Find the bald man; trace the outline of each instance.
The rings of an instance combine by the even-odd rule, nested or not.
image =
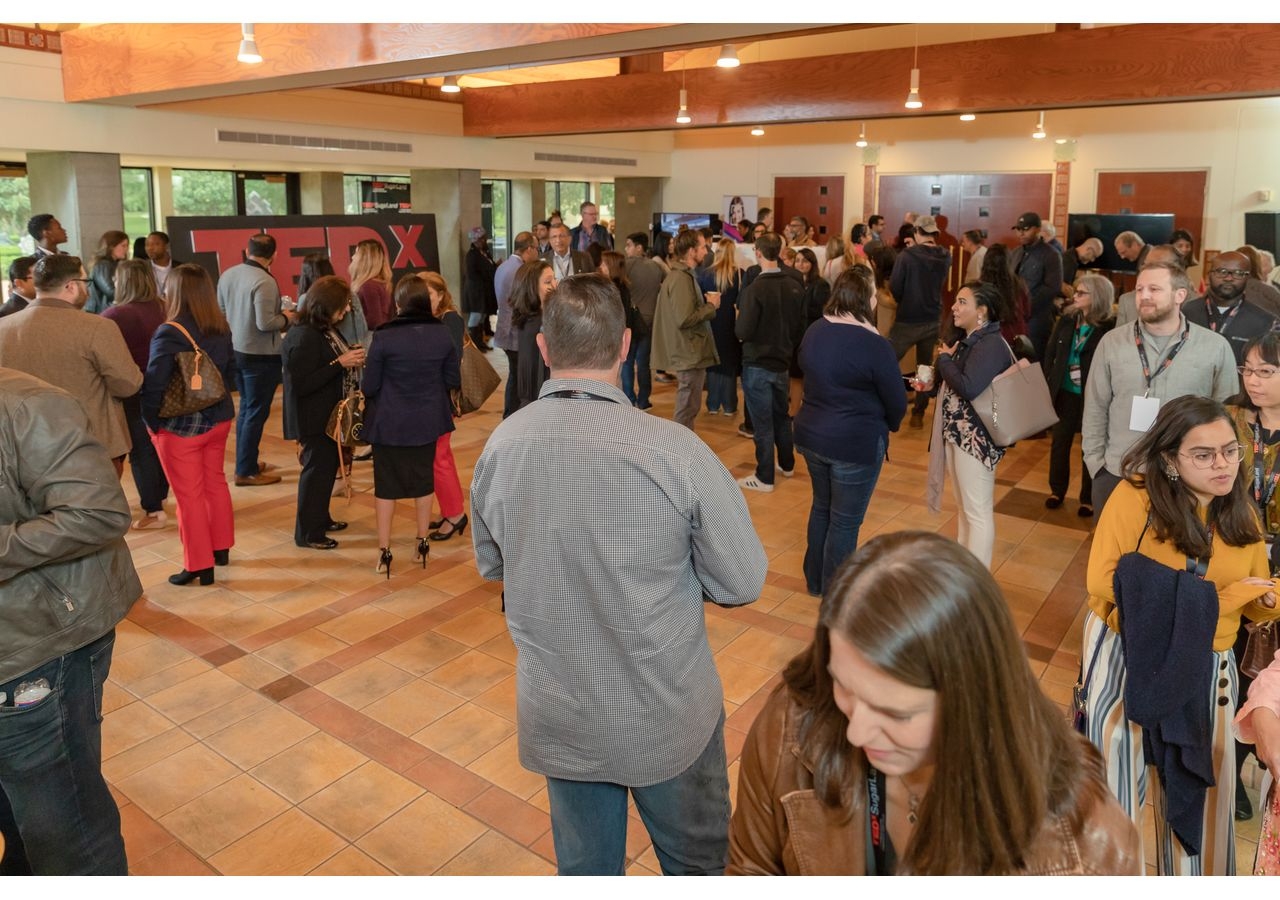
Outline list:
[[[1100,239],[1096,237],[1089,237],[1078,245],[1066,251],[1063,255],[1063,278],[1061,294],[1064,299],[1069,300],[1074,296],[1074,282],[1079,269],[1087,267],[1103,254],[1104,247]]]
[[[1183,313],[1188,321],[1208,328],[1226,337],[1234,353],[1238,365],[1243,364],[1244,347],[1253,339],[1272,331],[1280,322],[1276,316],[1245,298],[1245,292],[1250,270],[1249,261],[1243,254],[1232,251],[1216,255],[1208,275],[1209,289],[1204,296],[1186,301],[1183,305]]]

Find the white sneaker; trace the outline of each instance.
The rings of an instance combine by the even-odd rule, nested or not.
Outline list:
[[[739,486],[746,490],[752,490],[767,493],[774,491],[774,485],[763,483],[754,474],[737,479]]]
[[[167,520],[167,516],[163,509],[153,513],[148,513],[144,512],[143,516],[132,525],[133,530],[152,530],[165,527]]]
[[[785,477],[790,478],[794,476],[795,472],[794,468],[790,469],[791,470],[781,468],[780,466],[776,466],[776,471],[780,473]]]

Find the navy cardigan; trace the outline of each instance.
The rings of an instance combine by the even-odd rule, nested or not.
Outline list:
[[[164,426],[164,420],[159,417],[163,396],[176,368],[176,354],[192,350],[190,342],[176,328],[163,323],[152,336],[148,362],[141,391],[141,413],[146,426],[154,432]],[[221,373],[228,394],[220,401],[202,411],[210,422],[216,424],[234,418],[235,412],[230,392],[236,387],[234,354],[230,334],[205,336],[188,313],[175,319],[185,327],[198,346],[206,353]]]
[[[446,325],[430,314],[401,314],[375,330],[366,361],[362,389],[366,397],[365,436],[370,444],[393,446],[423,446],[454,430],[449,390],[461,386],[460,357]]]

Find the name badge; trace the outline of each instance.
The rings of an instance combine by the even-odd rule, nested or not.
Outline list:
[[[1144,432],[1148,430],[1154,422],[1160,408],[1160,398],[1136,396],[1133,399],[1129,428],[1134,431]]]
[[[1071,365],[1069,369],[1069,376],[1073,385],[1080,387],[1082,383],[1081,368],[1079,365]]]

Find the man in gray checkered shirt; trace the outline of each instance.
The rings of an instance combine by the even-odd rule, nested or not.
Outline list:
[[[624,874],[629,790],[665,874],[722,874],[726,862],[729,813],[722,687],[707,639],[703,600],[731,607],[753,602],[763,589],[767,560],[736,482],[710,449],[691,430],[634,409],[618,385],[619,364],[626,358],[630,339],[617,289],[601,275],[566,278],[547,299],[538,345],[552,372],[537,400],[496,427],[475,467],[472,485],[473,534],[478,571],[488,579],[504,581],[508,627],[517,649],[518,740],[522,766],[547,777],[555,849],[560,874]]]

